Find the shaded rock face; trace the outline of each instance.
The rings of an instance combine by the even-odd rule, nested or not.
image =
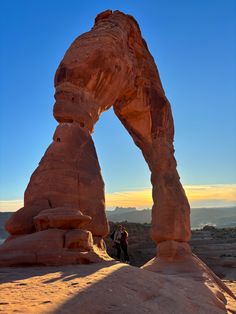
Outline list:
[[[91,134],[96,123],[102,113],[113,106],[114,112],[132,137],[135,143],[141,150],[151,172],[151,180],[153,187],[152,225],[151,230],[152,237],[156,243],[170,240],[184,242],[190,239],[189,205],[177,172],[173,144],[174,128],[170,105],[165,95],[155,63],[142,36],[138,25],[134,18],[117,11],[113,12],[109,10],[98,15],[92,30],[78,37],[68,49],[56,72],[55,79],[55,103],[53,111],[54,117],[59,123],[53,136],[53,140],[32,176],[25,192],[23,208],[13,215],[6,225],[6,229],[13,235],[25,234],[35,232],[38,224],[34,225],[34,217],[39,215],[42,210],[61,208],[74,209],[80,210],[85,216],[91,216],[91,222],[85,227],[93,236],[102,239],[108,232],[108,225],[105,213],[104,185],[98,160]]]
[[[51,266],[73,264],[84,264],[97,263],[106,260],[111,260],[105,253],[94,246],[93,243],[91,232],[84,230],[77,229],[73,230],[64,230],[55,228],[37,232],[31,234],[18,236],[4,242],[0,249],[0,266],[16,266],[23,265],[21,266],[34,265],[46,265]]]

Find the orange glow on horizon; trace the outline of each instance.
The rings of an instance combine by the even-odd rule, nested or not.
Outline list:
[[[188,185],[184,186],[188,199],[192,208],[195,207],[219,207],[236,206],[236,184],[217,184],[215,185]],[[110,193],[106,193],[106,208],[125,207],[135,207],[139,209],[142,208],[151,208],[153,203],[152,199],[152,195],[151,188],[143,188],[145,189],[124,191]],[[15,211],[22,207],[23,207],[23,200],[0,200],[0,212],[7,211]]]
[[[184,186],[185,191],[189,201],[191,207],[201,207],[228,206],[232,206],[236,205],[236,184],[226,184],[224,185],[188,185]],[[110,208],[118,206],[127,207],[147,208],[151,208],[153,203],[152,199],[152,195],[151,188],[146,188],[146,189],[130,191],[126,191],[110,193],[106,193],[106,207]]]

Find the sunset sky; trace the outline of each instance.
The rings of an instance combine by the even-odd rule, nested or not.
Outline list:
[[[175,123],[175,154],[181,179],[192,207],[236,206],[236,32],[236,1],[232,0],[154,0],[150,1],[124,0],[83,1],[69,0],[13,1],[9,0],[0,2],[0,23],[1,41],[0,54],[1,70],[0,87],[1,101],[0,114],[1,118],[0,129],[0,211],[16,210],[22,206],[23,195],[30,177],[51,141],[54,130],[57,124],[52,115],[54,89],[53,80],[56,69],[65,52],[74,39],[82,33],[91,29],[96,14],[107,9],[119,10],[132,15],[137,19],[144,37],[157,64],[166,94],[171,104]],[[150,173],[140,152],[111,109],[102,115],[96,126],[93,135],[106,187],[106,204],[109,209],[119,206],[128,206],[146,208],[152,206],[151,194]]]

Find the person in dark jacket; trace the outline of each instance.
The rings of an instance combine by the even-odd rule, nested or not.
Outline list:
[[[113,238],[114,244],[114,246],[113,246],[116,250],[116,256],[117,260],[120,260],[121,250],[121,245],[120,240],[121,242],[122,227],[123,229],[122,225],[119,225],[117,229],[114,234],[114,240]]]
[[[124,261],[125,263],[129,263],[130,262],[128,252],[128,233],[124,226],[123,225],[121,231],[120,246],[124,254]]]

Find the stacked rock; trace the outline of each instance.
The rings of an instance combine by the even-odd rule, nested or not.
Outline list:
[[[86,264],[110,259],[106,253],[105,248],[102,244],[102,240],[96,239],[96,243],[94,243],[92,233],[85,228],[90,224],[92,219],[90,216],[84,215],[80,210],[63,207],[42,210],[38,215],[33,218],[34,225],[36,232],[25,235],[11,235],[0,248],[0,266],[29,265],[50,265],[77,264]]]

